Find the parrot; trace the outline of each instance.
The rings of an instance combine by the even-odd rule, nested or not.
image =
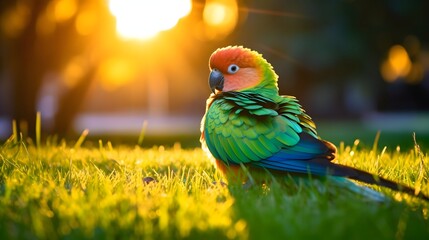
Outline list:
[[[335,145],[319,137],[316,130],[316,125],[300,104],[297,98],[289,95],[279,95],[278,76],[269,62],[258,52],[242,46],[229,46],[214,50],[209,59],[209,66],[210,72],[208,81],[211,92],[206,104],[206,111],[201,121],[201,135],[200,140],[202,147],[214,161],[216,166],[229,180],[234,179],[243,182],[249,175],[267,172],[273,175],[285,175],[291,174],[321,177],[331,176],[342,182],[347,181],[354,184],[351,180],[376,185],[412,195],[428,201],[429,197],[420,192],[416,194],[413,188],[350,166],[343,165],[333,162],[337,152]]]

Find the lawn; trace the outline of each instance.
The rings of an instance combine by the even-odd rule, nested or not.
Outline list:
[[[246,189],[239,185],[226,185],[202,150],[195,148],[184,149],[178,144],[171,147],[156,146],[148,148],[130,144],[117,146],[107,141],[83,142],[83,138],[75,142],[58,141],[53,138],[21,141],[16,135],[0,145],[0,239],[220,239],[429,239],[429,203],[384,189],[374,188],[386,194],[389,200],[383,203],[373,202],[355,193],[333,186],[329,181],[312,179],[305,183],[288,178],[276,179],[265,185],[256,185]],[[412,149],[386,149],[382,147],[361,147],[358,140],[349,146],[340,144],[338,162],[357,167],[418,188],[429,195],[429,158],[417,143]]]

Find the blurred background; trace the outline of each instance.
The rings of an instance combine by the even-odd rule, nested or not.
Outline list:
[[[422,0],[407,1],[403,0],[330,0],[321,2],[314,0],[259,1],[255,0],[158,0],[149,1],[127,0],[9,0],[0,2],[0,140],[6,140],[12,133],[12,121],[16,119],[18,129],[26,135],[34,137],[36,112],[41,112],[43,134],[69,138],[77,137],[85,129],[89,129],[89,136],[96,139],[105,137],[114,141],[135,144],[142,129],[145,129],[145,145],[180,143],[185,146],[198,146],[200,120],[205,110],[205,101],[210,92],[207,82],[208,74],[208,58],[215,49],[229,45],[242,45],[258,51],[271,63],[280,77],[279,82],[280,93],[297,96],[306,110],[318,124],[319,134],[337,144],[341,141],[351,144],[357,137],[371,147],[377,131],[381,131],[380,143],[389,146],[413,146],[412,132],[416,132],[418,143],[429,148],[429,21],[427,13],[429,2]]]

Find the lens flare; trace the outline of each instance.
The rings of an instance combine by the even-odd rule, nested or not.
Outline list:
[[[182,18],[188,15],[192,7],[192,0],[158,0],[154,1],[140,0],[109,0],[109,9],[116,19],[116,28],[119,35],[124,38],[129,39],[147,39],[155,36],[160,32],[173,28],[178,22]]]

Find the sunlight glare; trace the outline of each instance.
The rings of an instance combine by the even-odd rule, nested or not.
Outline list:
[[[156,35],[160,32],[173,28],[178,22],[182,18],[186,16],[190,13],[192,6],[192,0],[159,0],[153,1],[131,0],[109,0],[109,8],[111,12],[116,18],[116,28],[120,36],[127,39],[147,39]]]
[[[219,37],[223,37],[227,35],[232,32],[235,28],[237,24],[238,20],[238,5],[236,1],[226,0],[207,0],[203,12],[203,18],[207,29],[206,34],[209,39],[213,39]]]
[[[204,20],[205,18],[207,24],[215,26],[217,25],[221,25],[225,20],[227,15],[227,11],[226,6],[222,4],[217,2],[212,2],[214,3],[209,3],[206,7],[204,11]]]

